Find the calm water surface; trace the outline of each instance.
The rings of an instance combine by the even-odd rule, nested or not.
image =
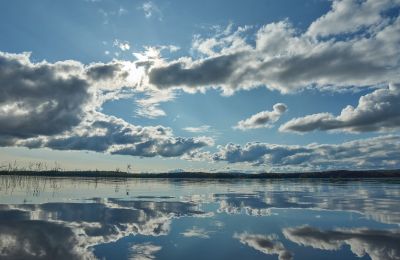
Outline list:
[[[0,180],[0,259],[192,259],[282,259],[375,259],[400,259],[400,180],[335,181],[309,180],[265,180],[261,181],[247,180],[158,180],[154,179],[108,180],[2,176]]]

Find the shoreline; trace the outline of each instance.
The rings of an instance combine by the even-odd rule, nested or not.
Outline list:
[[[394,170],[369,170],[361,171],[342,170],[332,171],[288,173],[259,173],[255,174],[243,173],[231,173],[227,172],[223,173],[193,172],[165,173],[133,173],[110,171],[0,171],[0,176],[26,176],[49,177],[61,177],[94,178],[128,178],[167,179],[358,179],[381,178],[400,178],[400,169]]]

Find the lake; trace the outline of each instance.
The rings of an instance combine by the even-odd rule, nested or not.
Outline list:
[[[140,260],[163,259],[280,259],[342,259],[400,259],[400,180],[387,179],[351,180],[213,180],[135,179],[56,178],[27,176],[0,176],[0,259],[136,259]]]

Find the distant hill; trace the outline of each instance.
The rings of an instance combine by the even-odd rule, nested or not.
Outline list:
[[[261,173],[255,174],[223,172],[219,173],[197,172],[180,172],[158,173],[130,173],[115,171],[17,171],[0,171],[0,175],[16,175],[25,176],[68,177],[119,178],[162,178],[185,179],[189,178],[200,179],[275,179],[318,178],[332,178],[337,179],[360,178],[400,178],[400,169],[394,170],[359,170],[355,171],[347,170],[325,171],[318,172],[268,173]]]

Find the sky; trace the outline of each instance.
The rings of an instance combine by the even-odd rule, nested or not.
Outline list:
[[[58,167],[68,170],[127,170],[132,172],[223,171],[260,172],[283,172],[343,169],[391,169],[400,167],[400,0],[260,0],[248,1],[216,0],[194,1],[79,0],[63,1],[41,0],[0,0],[0,167],[7,170],[9,163],[34,170],[40,161],[47,169]]]

